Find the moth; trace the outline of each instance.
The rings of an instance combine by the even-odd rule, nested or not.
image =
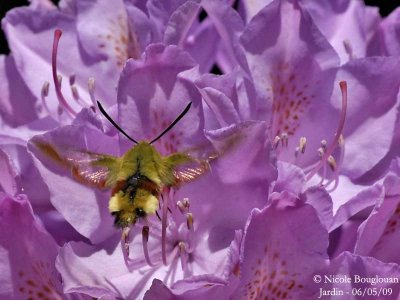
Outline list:
[[[205,159],[198,159],[184,152],[177,152],[167,156],[162,156],[152,144],[158,140],[179,122],[190,109],[191,101],[178,117],[161,133],[149,142],[145,141],[138,142],[129,136],[106,112],[101,104],[97,101],[100,111],[123,135],[136,144],[120,157],[82,150],[71,149],[61,152],[52,145],[39,139],[33,139],[33,143],[40,152],[65,168],[70,169],[74,179],[83,184],[101,189],[111,189],[111,196],[109,202],[109,211],[115,218],[114,223],[116,227],[124,229],[134,224],[140,219],[156,213],[159,206],[159,201],[162,191],[166,188],[175,188],[184,183],[192,181],[204,173],[209,169],[209,161],[214,157],[210,155]]]

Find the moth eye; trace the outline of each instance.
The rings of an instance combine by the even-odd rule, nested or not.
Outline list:
[[[146,216],[146,212],[141,208],[136,208],[135,211],[136,216],[139,218],[145,217]]]

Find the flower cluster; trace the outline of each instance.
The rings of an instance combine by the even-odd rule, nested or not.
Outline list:
[[[12,53],[0,58],[0,299],[318,299],[398,299],[400,295],[400,148],[400,35],[399,9],[385,19],[373,8],[352,0],[257,0],[251,1],[165,0],[62,0],[57,7],[48,0],[31,0],[30,6],[10,10],[1,22]],[[129,224],[120,222],[117,208],[128,190],[129,194],[128,210],[135,208],[136,218]],[[137,154],[132,163],[126,159],[136,146],[131,142],[142,141],[146,144],[154,139],[155,154]],[[178,160],[184,158],[191,161],[184,171]],[[142,191],[152,194],[147,198],[137,198]],[[146,209],[136,208],[142,200]]]

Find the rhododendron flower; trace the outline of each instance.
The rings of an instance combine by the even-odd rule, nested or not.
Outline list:
[[[399,115],[400,59],[396,50],[397,10],[386,19],[360,1],[262,0],[258,1],[136,0],[62,0],[57,7],[47,0],[32,0],[30,6],[11,10],[1,22],[12,52],[0,59],[0,299],[7,299],[276,299],[334,299],[339,294],[344,299],[368,299],[399,299],[400,287],[394,280],[400,278],[398,235],[400,203],[400,128]],[[153,154],[139,153],[135,159],[126,159],[125,153],[134,153],[141,144],[155,148]],[[176,153],[191,162],[186,164],[167,164]],[[357,276],[365,279],[362,283],[354,281]],[[350,282],[340,282],[340,278],[351,278]],[[220,75],[207,73],[219,69]],[[137,197],[138,191],[149,196]]]

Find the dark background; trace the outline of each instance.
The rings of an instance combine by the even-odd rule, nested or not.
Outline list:
[[[400,6],[400,0],[364,0],[367,5],[376,6],[380,8],[380,12],[382,16],[386,16],[397,7]],[[8,10],[12,9],[13,7],[24,6],[30,3],[26,0],[1,0],[0,7],[0,19],[2,19]],[[9,51],[6,40],[2,31],[0,31],[0,54],[7,53],[8,55]],[[56,0],[52,0],[52,2],[57,4],[60,1]],[[351,0],[354,1],[360,1],[358,0]],[[314,0],[319,1],[321,0]]]

